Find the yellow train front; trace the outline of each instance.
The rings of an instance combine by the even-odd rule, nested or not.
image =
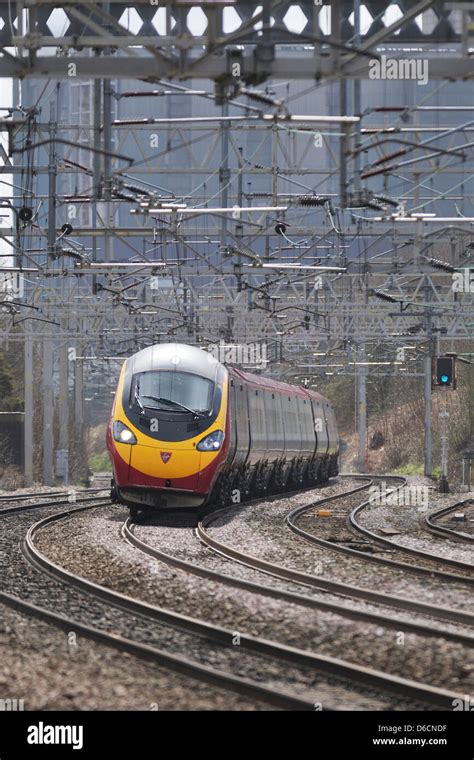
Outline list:
[[[329,401],[314,391],[224,366],[206,351],[183,344],[163,344],[149,347],[132,356],[124,363],[118,385],[107,435],[107,444],[114,471],[112,498],[129,506],[133,515],[140,509],[176,507],[202,507],[210,501],[223,505],[272,492],[325,482],[338,472],[339,445],[334,409]]]
[[[112,497],[116,500],[128,504],[132,510],[160,507],[199,507],[206,502],[227,456],[229,437],[226,433],[227,418],[228,372],[211,354],[194,347],[181,344],[163,344],[149,347],[132,356],[124,363],[118,384],[107,434],[107,445],[113,468]]]

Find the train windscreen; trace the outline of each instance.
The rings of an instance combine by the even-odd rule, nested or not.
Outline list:
[[[189,412],[204,414],[209,414],[212,408],[214,383],[207,379],[200,376],[185,372],[164,370],[144,372],[134,375],[132,382],[130,402],[131,406],[138,406],[144,409]]]

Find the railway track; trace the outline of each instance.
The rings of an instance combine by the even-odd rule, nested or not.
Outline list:
[[[242,678],[234,677],[211,668],[191,662],[189,659],[168,653],[146,644],[137,642],[116,633],[111,634],[96,627],[79,622],[75,619],[55,613],[40,606],[0,591],[0,602],[5,604],[23,614],[42,620],[67,632],[74,630],[91,640],[119,650],[124,653],[147,660],[185,675],[245,696],[249,696],[264,703],[287,710],[314,710],[314,704],[307,700],[273,690]]]
[[[461,530],[456,530],[445,525],[439,524],[439,520],[460,509],[464,509],[467,504],[473,506],[473,502],[470,498],[466,500],[460,501],[455,504],[432,512],[424,518],[424,527],[431,533],[439,537],[446,538],[456,541],[473,544],[474,542],[474,528],[472,533],[467,533]],[[470,513],[474,515],[472,508]]]
[[[315,523],[308,516],[316,508],[339,501],[345,497],[350,497],[370,487],[374,481],[372,479],[368,484],[341,495],[330,496],[316,502],[311,502],[291,510],[286,517],[286,522],[291,530],[309,542],[328,549],[369,562],[391,567],[423,576],[438,578],[446,582],[462,583],[474,585],[474,566],[452,559],[442,557],[409,547],[404,547],[369,530],[357,522],[357,515],[372,502],[367,500],[346,512],[335,522],[332,517],[331,530],[337,533],[337,538],[323,538],[320,534],[324,527],[318,521],[318,534],[311,530],[301,527],[301,520],[307,517],[306,524]],[[354,532],[364,535],[365,547],[357,549],[340,542],[354,541]],[[392,557],[380,556],[372,552],[380,551],[379,547],[390,550]],[[403,488],[407,483],[405,478],[393,476],[399,483],[397,489]],[[423,560],[425,565],[416,564],[406,559],[406,555]],[[448,572],[440,567],[451,567],[464,571],[460,573]],[[350,478],[367,479],[363,476],[351,475]],[[383,476],[383,480],[389,480],[391,476]],[[404,559],[393,559],[394,554]]]
[[[5,591],[0,591],[0,601],[23,613],[37,618],[68,631],[77,631],[94,640],[135,656],[141,657],[180,673],[238,694],[250,697],[254,700],[286,710],[314,710],[314,701],[280,689],[270,687],[252,680],[219,670],[186,657],[126,636],[116,630],[108,631],[45,607]],[[76,513],[104,506],[102,501],[70,509],[58,515],[54,513],[30,527],[22,540],[22,552],[29,565],[43,578],[47,576],[56,582],[60,581],[64,587],[81,589],[86,599],[99,600],[123,613],[133,614],[133,619],[129,623],[132,630],[137,617],[151,623],[155,629],[157,620],[174,630],[190,632],[192,625],[186,626],[179,616],[167,616],[166,611],[161,615],[159,610],[99,587],[58,567],[40,554],[33,545],[32,537],[42,524],[52,518],[67,519]],[[10,509],[8,516],[26,517],[21,506]],[[199,632],[203,639],[209,639],[210,632],[204,632],[204,623]],[[52,506],[42,503],[30,506],[31,510]],[[228,647],[232,640],[228,638],[225,643]],[[105,501],[110,505],[110,498]]]
[[[42,491],[40,492],[35,492],[18,494],[14,492],[7,494],[0,494],[0,503],[18,501],[29,500],[37,498],[56,496],[65,496],[68,492],[63,491],[63,492],[50,491],[46,492]]]
[[[436,567],[431,570],[429,568],[423,568],[419,565],[409,565],[409,563],[404,563],[408,566],[406,569],[412,568],[411,572],[424,573],[428,570],[428,573],[447,580],[454,580],[459,581],[461,578],[464,583],[470,583],[474,584],[474,565],[450,558],[445,557],[408,546],[401,546],[394,541],[379,535],[360,524],[357,519],[363,510],[370,505],[370,501],[365,501],[350,512],[348,519],[352,528],[366,538],[389,549],[393,552],[400,552],[422,560],[428,563],[440,565],[463,571],[464,575],[457,575],[440,571]],[[400,484],[394,488],[397,491],[404,487],[407,482],[405,478],[402,478]],[[384,480],[393,479],[388,476],[384,476]]]
[[[357,523],[356,516],[362,509],[369,505],[370,501],[364,502],[340,517],[331,519],[331,531],[337,534],[337,538],[323,538],[320,534],[324,524],[318,521],[318,534],[311,530],[301,527],[302,518],[309,517],[312,510],[339,500],[345,496],[352,496],[373,484],[372,480],[369,485],[350,491],[345,494],[333,496],[295,508],[286,516],[286,522],[290,529],[310,543],[373,563],[389,566],[412,573],[439,578],[445,581],[460,582],[474,584],[474,566],[414,549],[403,547],[368,530]],[[352,529],[364,534],[365,545],[357,549],[346,544],[355,540]],[[390,550],[391,555],[397,554],[404,559],[396,559],[372,553],[379,550],[379,546],[386,550]],[[406,553],[421,558],[426,562],[425,567],[406,560]],[[458,574],[439,569],[440,564],[464,570],[464,574]],[[401,481],[398,488],[403,488],[407,480],[396,477]],[[364,476],[351,475],[350,478],[363,478]],[[391,476],[383,476],[386,481]]]
[[[19,494],[13,493],[8,495],[4,494],[0,495],[0,503],[8,502],[6,503],[21,501],[38,499],[39,498],[64,497],[68,497],[75,494],[78,495],[97,493],[108,489],[105,487],[101,488],[97,488],[71,489],[67,491],[47,491]]]
[[[246,694],[286,709],[314,709],[318,699],[318,692],[304,684],[307,676],[329,679],[328,684],[356,691],[363,697],[366,689],[379,692],[383,700],[391,703],[406,703],[417,706],[425,705],[447,709],[452,706],[452,700],[460,697],[454,692],[383,673],[336,658],[320,655],[257,637],[241,634],[239,648],[239,664],[244,656],[259,657],[254,666],[261,671],[265,660],[286,670],[288,666],[301,672],[304,695],[295,693],[295,685],[291,692],[262,685],[262,671],[254,681],[212,668],[187,657],[179,656],[149,645],[144,648],[143,642],[132,641],[117,633],[110,634],[83,624],[83,632],[110,642],[117,641],[120,648],[150,657],[170,668],[184,671],[197,678],[211,681],[241,694]],[[199,637],[217,647],[232,648],[233,631],[138,601],[99,585],[58,566],[36,548],[34,539],[38,533],[52,523],[68,519],[77,514],[95,508],[92,504],[58,513],[53,513],[30,526],[23,542],[23,552],[28,561],[36,570],[63,584],[80,590],[90,597],[113,606],[122,612],[152,623],[155,630],[157,623]],[[76,621],[49,611],[35,608],[29,611],[62,626],[76,625]],[[18,606],[23,600],[13,600],[3,593],[0,599]],[[325,709],[330,709],[325,699]]]
[[[171,567],[175,567],[207,580],[225,584],[264,596],[275,598],[312,609],[322,610],[335,613],[351,619],[377,624],[400,631],[401,630],[421,635],[446,638],[448,640],[470,646],[474,645],[474,633],[470,634],[441,628],[425,623],[419,623],[361,609],[350,608],[338,602],[324,600],[276,587],[254,582],[226,573],[216,571],[195,563],[180,558],[158,549],[137,537],[135,532],[137,524],[128,517],[121,529],[123,537],[136,548],[145,554]],[[474,614],[471,619],[474,625]]]
[[[224,508],[206,517],[198,523],[196,534],[203,544],[225,558],[241,563],[251,568],[283,580],[325,591],[344,597],[349,597],[404,611],[408,611],[428,617],[453,623],[460,623],[470,627],[474,626],[474,615],[465,611],[419,601],[337,581],[291,568],[279,563],[271,562],[238,549],[219,540],[208,531],[212,524],[222,515],[231,512],[231,508]],[[317,503],[319,505],[357,493],[364,489],[360,487],[326,498]],[[343,546],[344,553],[353,554],[355,550],[348,550]],[[459,579],[465,584],[465,577]],[[334,549],[331,543],[327,548]],[[303,508],[311,508],[312,504]],[[291,514],[298,510],[292,510]]]
[[[59,499],[55,498],[48,501],[34,502],[30,504],[12,505],[5,507],[0,507],[0,517],[16,514],[20,514],[25,512],[42,508],[56,507],[73,503],[79,504],[90,502],[110,503],[110,496],[101,497],[92,495],[95,490],[99,493],[106,489],[94,489],[91,491],[84,491],[76,492],[74,503],[69,500],[70,494],[58,494],[62,496],[67,495],[67,498],[63,498]],[[52,494],[45,494],[46,497],[50,497]],[[83,496],[82,494],[88,494]]]

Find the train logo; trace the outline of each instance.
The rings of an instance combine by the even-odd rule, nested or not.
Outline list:
[[[164,463],[166,464],[168,462],[172,455],[171,452],[160,452],[160,455],[163,462]]]

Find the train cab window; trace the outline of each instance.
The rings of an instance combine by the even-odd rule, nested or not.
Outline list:
[[[146,410],[163,410],[177,412],[185,412],[209,414],[212,409],[214,390],[214,383],[206,378],[186,372],[168,371],[147,371],[133,376],[131,387],[130,406]]]

